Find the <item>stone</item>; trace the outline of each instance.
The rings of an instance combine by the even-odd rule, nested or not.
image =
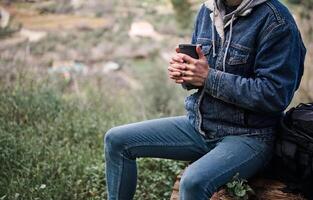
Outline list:
[[[119,64],[115,62],[111,61],[110,61],[106,63],[105,63],[102,68],[102,72],[104,73],[108,73],[110,72],[119,70],[121,68]]]
[[[279,181],[261,178],[259,178],[255,179],[249,180],[249,184],[253,189],[255,191],[256,195],[248,199],[251,200],[306,200],[306,199],[299,195],[286,192],[285,190],[287,186],[283,183]],[[210,200],[238,200],[235,198],[230,196],[224,188],[223,188],[216,192]],[[173,187],[173,191],[170,200],[179,200],[179,186],[181,177],[183,173],[183,172],[177,176],[176,181]]]
[[[161,40],[162,38],[162,37],[159,33],[155,31],[154,26],[148,22],[144,21],[140,21],[136,22],[133,22],[129,31],[128,34],[131,38],[139,37],[150,38],[156,40]]]
[[[47,36],[47,32],[43,31],[34,31],[26,29],[21,29],[20,34],[21,36],[25,37],[31,42],[38,42]]]

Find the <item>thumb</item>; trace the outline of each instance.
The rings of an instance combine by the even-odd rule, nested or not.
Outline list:
[[[204,53],[203,53],[200,45],[197,45],[196,49],[197,55],[198,53],[199,59],[200,59],[204,57],[205,57]]]

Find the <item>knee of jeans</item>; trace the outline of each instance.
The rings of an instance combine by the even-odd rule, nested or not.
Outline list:
[[[112,151],[114,152],[121,151],[124,145],[124,141],[122,136],[121,138],[120,130],[118,128],[114,127],[115,128],[112,128],[108,131],[105,133],[104,137],[104,141],[105,149],[108,151]]]
[[[197,176],[192,175],[194,174],[189,174],[185,172],[182,177],[180,183],[180,192],[186,194],[195,194],[202,193],[204,188],[205,183],[204,183],[202,178]]]
[[[201,174],[196,174],[192,172],[189,172],[187,167],[187,169],[183,175],[180,182],[180,192],[184,194],[192,195],[196,195],[203,194],[209,197],[211,197],[213,195],[217,188],[214,183],[214,180],[206,176],[202,176]]]

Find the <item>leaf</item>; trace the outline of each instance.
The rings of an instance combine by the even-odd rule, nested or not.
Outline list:
[[[237,182],[233,181],[228,183],[225,185],[229,188],[234,188],[236,184],[236,183]]]
[[[236,188],[235,189],[235,195],[238,197],[244,197],[246,194],[246,189],[245,191],[242,187],[238,187]]]

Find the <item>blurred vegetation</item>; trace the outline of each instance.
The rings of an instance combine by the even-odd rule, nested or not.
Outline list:
[[[191,28],[192,21],[193,17],[191,7],[191,3],[187,0],[171,0],[171,2],[173,5],[176,15],[176,19],[182,29],[187,28]]]
[[[313,0],[288,0],[288,2],[292,4],[296,4],[302,6],[307,9],[313,9]]]
[[[9,87],[0,89],[0,196],[2,200],[9,199],[102,199],[106,196],[104,174],[103,151],[103,137],[106,130],[117,125],[158,117],[167,116],[171,113],[177,113],[173,108],[164,106],[176,104],[176,98],[172,90],[162,89],[162,99],[156,103],[155,99],[160,95],[159,90],[152,91],[150,85],[144,90],[146,95],[149,89],[149,95],[139,97],[145,104],[144,109],[133,95],[124,90],[114,91],[109,87],[93,88],[88,86],[82,90],[88,95],[65,92],[62,88],[66,87],[67,83],[56,85],[48,84],[52,80],[31,81],[23,75]],[[170,195],[175,176],[186,165],[182,162],[156,159],[139,159],[139,172],[138,188],[135,199],[168,199]],[[165,86],[158,80],[151,80],[154,88]],[[141,117],[140,110],[144,112],[146,118]],[[153,79],[163,78],[158,76]],[[124,96],[128,98],[120,98]]]
[[[296,19],[298,26],[301,31],[304,42],[307,49],[306,60],[304,73],[300,87],[293,101],[292,105],[295,105],[301,102],[313,102],[313,82],[312,78],[313,72],[313,48],[312,50],[313,42],[313,25],[312,21],[313,17],[313,0],[287,0],[288,5],[292,10]]]

